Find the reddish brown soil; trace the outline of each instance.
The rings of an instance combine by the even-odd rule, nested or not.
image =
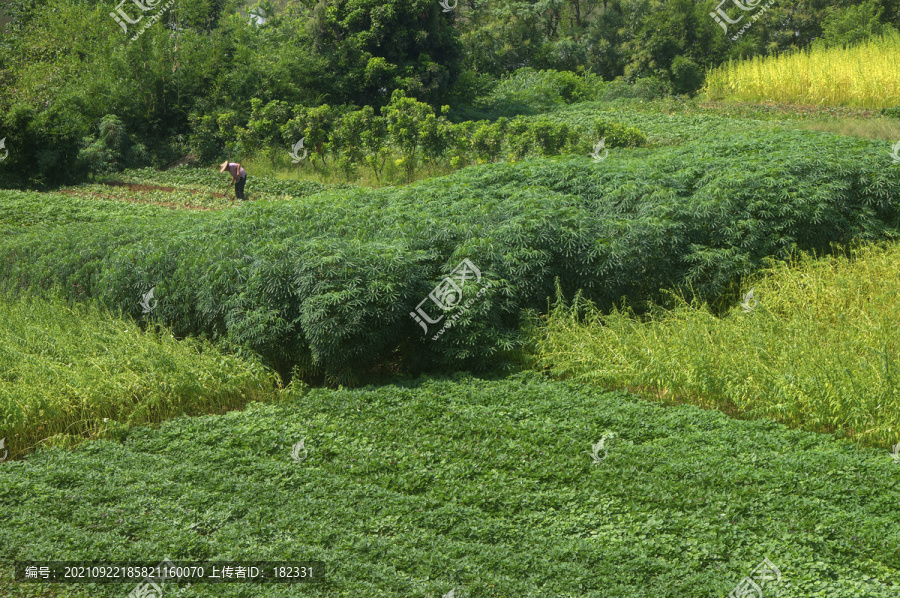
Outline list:
[[[102,183],[103,185],[117,187],[126,187],[132,191],[151,191],[156,190],[170,193],[175,191],[175,188],[151,185],[146,185],[115,181],[113,181]],[[211,193],[214,197],[223,198],[229,198],[225,193]],[[192,194],[200,193],[199,191],[192,189],[185,189]]]
[[[71,189],[62,189],[57,192],[60,193],[75,196],[80,196],[89,195],[93,197],[118,201],[124,201],[132,203],[149,204],[158,205],[174,209],[188,209],[202,211],[223,209],[204,206],[189,205],[180,205],[169,202],[145,201],[126,197],[116,196],[94,192]],[[153,188],[149,186],[144,186],[144,190]],[[122,185],[112,185],[116,187]]]

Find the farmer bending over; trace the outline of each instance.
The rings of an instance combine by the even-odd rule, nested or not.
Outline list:
[[[244,196],[243,192],[246,181],[247,173],[241,166],[239,163],[233,163],[226,161],[220,166],[220,173],[225,171],[227,169],[233,178],[230,184],[233,184],[235,189],[235,194],[237,198],[243,200]]]

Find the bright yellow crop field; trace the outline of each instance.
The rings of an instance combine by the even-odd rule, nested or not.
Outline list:
[[[736,62],[730,62],[710,71],[707,76],[706,90],[710,100],[770,101],[803,104],[854,106],[877,109],[900,105],[900,35],[891,33],[848,48],[814,48],[808,51]]]

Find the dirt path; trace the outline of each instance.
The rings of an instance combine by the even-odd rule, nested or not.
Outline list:
[[[126,187],[130,190],[135,191],[151,191],[156,190],[170,193],[176,191],[176,189],[172,187],[168,187],[160,186],[139,184],[115,181],[100,183],[107,186],[120,187]],[[209,192],[205,192],[215,197],[228,199],[228,195],[223,193]],[[192,194],[196,194],[201,192],[194,189],[182,189]]]
[[[57,190],[58,193],[74,196],[83,196],[87,195],[92,197],[133,203],[159,205],[173,209],[185,209],[201,211],[217,210],[226,209],[222,207],[213,207],[189,204],[182,205],[168,202],[141,200],[129,197],[117,196],[90,191],[69,188]],[[116,181],[99,183],[110,187],[125,187],[132,191],[139,193],[143,192],[158,191],[169,193],[176,191],[173,187],[139,184]],[[230,199],[225,193],[204,192],[217,198]],[[202,192],[192,189],[182,189],[194,195]]]

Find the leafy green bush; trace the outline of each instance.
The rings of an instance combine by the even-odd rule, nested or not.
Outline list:
[[[546,119],[529,119],[517,117],[509,124],[507,142],[510,157],[514,160],[522,160],[527,155],[540,156],[549,156],[561,154],[572,149],[578,145],[582,138],[577,131],[565,123]]]
[[[605,145],[608,147],[644,147],[647,142],[647,138],[639,129],[621,124],[600,119],[595,123],[594,133],[597,138],[605,138]]]
[[[672,89],[674,93],[683,94],[693,94],[703,86],[704,76],[701,68],[692,59],[682,56],[677,56],[673,61],[670,69],[671,73],[671,77]]]
[[[0,238],[0,283],[11,288],[36,290],[59,285],[76,297],[91,296],[140,318],[139,290],[155,287],[159,305],[152,316],[179,335],[202,334],[255,350],[281,372],[297,364],[303,374],[322,373],[345,381],[394,355],[410,367],[492,367],[524,345],[520,322],[527,309],[545,309],[558,280],[567,298],[581,290],[603,310],[625,298],[631,305],[666,300],[660,289],[693,290],[699,298],[726,307],[739,280],[755,270],[766,256],[784,256],[794,247],[827,251],[830,242],[896,236],[900,217],[895,200],[900,192],[900,169],[885,168],[882,143],[811,133],[772,130],[701,138],[671,148],[627,150],[597,165],[588,154],[485,165],[403,188],[327,190],[295,201],[257,202],[232,210],[87,224],[74,221]],[[463,304],[478,295],[470,309],[445,312],[459,317],[440,339],[432,342],[433,326],[426,333],[409,315],[465,257],[482,270],[482,284],[463,288]],[[545,148],[561,143],[560,128],[513,121],[508,128],[526,126],[522,134],[547,133]],[[0,199],[18,213],[37,210],[33,218],[61,200],[49,195],[43,207],[14,196]],[[64,199],[69,210],[94,214],[94,202]]]
[[[536,70],[525,66],[502,78],[487,96],[476,102],[477,107],[491,112],[490,116],[514,116],[518,114],[534,114],[548,111],[557,106],[593,99],[597,88],[601,83],[600,78],[593,74],[580,75],[567,71],[545,70]]]
[[[98,125],[98,136],[86,138],[83,142],[84,147],[78,155],[79,166],[84,168],[92,174],[106,174],[123,170],[127,168],[134,168],[146,165],[149,161],[149,155],[146,149],[142,144],[136,143],[128,133],[122,120],[114,115],[107,115],[102,118]]]
[[[4,138],[7,155],[0,170],[0,187],[11,188],[21,187],[48,188],[66,181],[84,180],[86,173],[79,167],[78,158],[81,142],[89,133],[88,119],[79,113],[77,108],[68,97],[57,97],[47,110],[39,111],[29,105],[17,102],[5,113],[0,112],[0,138]]]
[[[889,117],[894,118],[900,119],[900,106],[894,106],[896,107],[887,108],[882,110],[882,114]]]
[[[668,87],[664,81],[654,77],[646,77],[637,79],[633,84],[623,80],[617,80],[604,83],[595,99],[607,101],[623,98],[629,98],[642,99],[648,101],[663,97],[668,94]]]
[[[502,117],[492,124],[485,122],[479,123],[472,136],[472,146],[476,160],[480,163],[493,162],[501,158],[502,149],[506,140],[506,133],[508,122],[506,118]]]
[[[891,24],[885,24],[881,22],[881,16],[885,7],[875,0],[865,0],[848,6],[834,6],[830,7],[822,25],[822,37],[816,41],[816,45],[828,47],[837,47],[853,45],[896,30]]]

